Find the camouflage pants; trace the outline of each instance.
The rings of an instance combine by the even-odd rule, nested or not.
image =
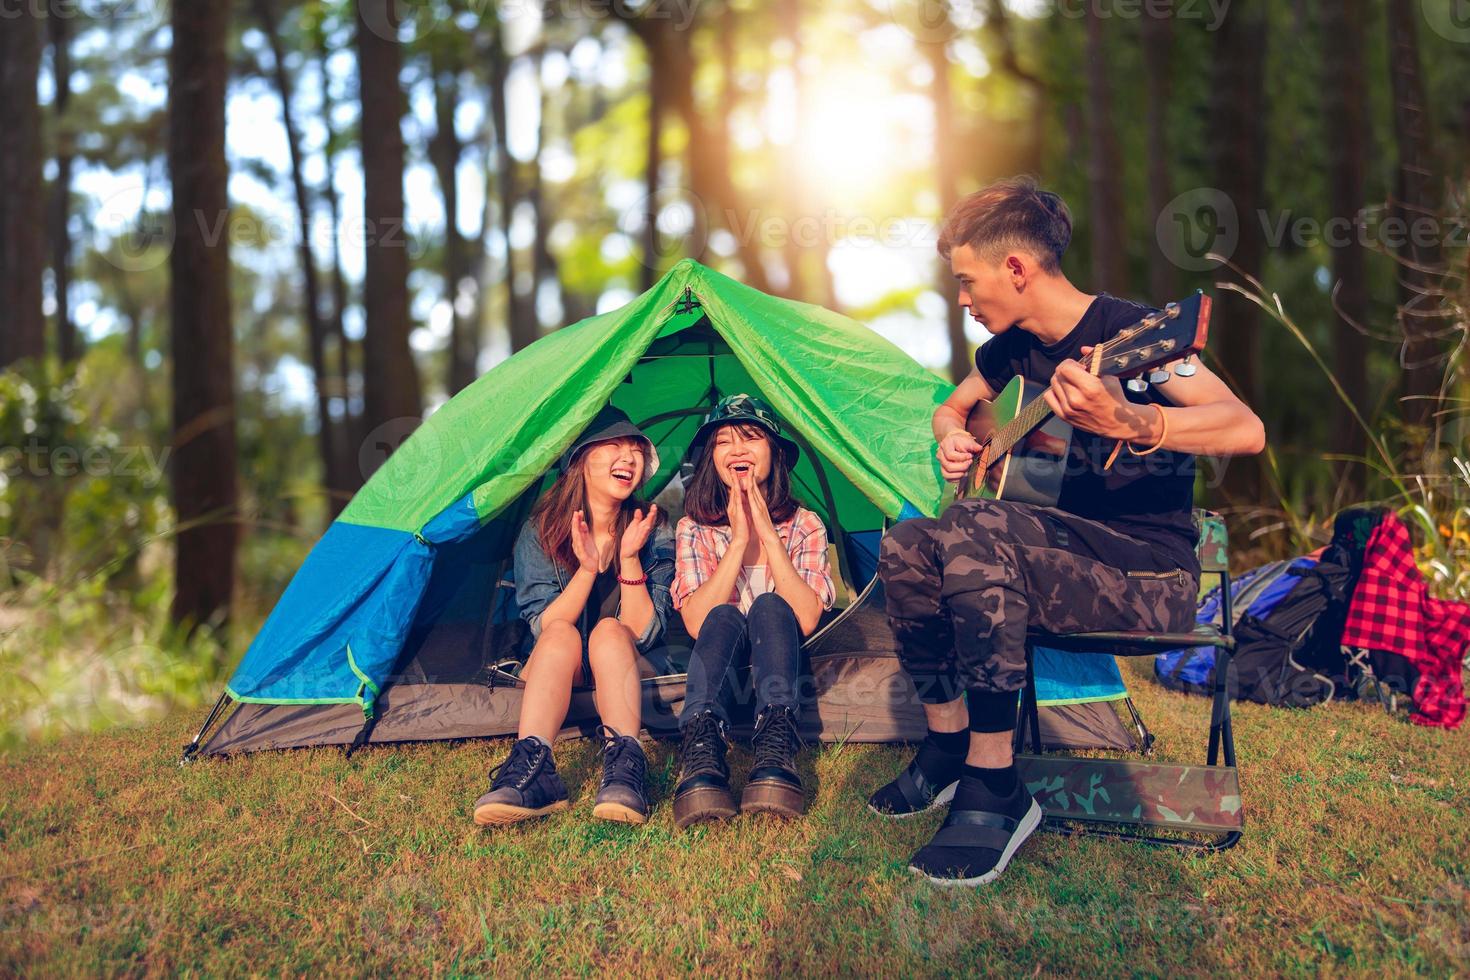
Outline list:
[[[1197,582],[1188,571],[1156,572],[1146,544],[1058,509],[974,498],[954,504],[937,519],[919,518],[897,523],[883,538],[879,565],[889,620],[900,643],[900,657],[924,704],[953,702],[962,691],[1009,692],[1024,687],[1026,634],[1029,627],[1055,633],[1110,630],[1186,631],[1193,628]],[[1067,531],[1088,524],[1084,538],[1113,543],[1105,560]]]

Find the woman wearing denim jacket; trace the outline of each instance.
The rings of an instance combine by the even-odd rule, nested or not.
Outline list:
[[[567,809],[569,794],[554,765],[550,747],[565,720],[574,683],[593,683],[604,743],[604,773],[592,813],[603,819],[643,824],[647,820],[646,760],[637,736],[641,726],[641,679],[638,659],[661,639],[670,609],[670,584],[674,569],[673,542],[656,505],[641,503],[633,493],[658,471],[658,457],[650,441],[621,411],[607,406],[561,459],[561,474],[522,528],[514,547],[514,571],[519,611],[536,641],[521,677],[524,683],[517,740],[507,760],[491,772],[491,789],[476,802],[475,822],[498,826]]]

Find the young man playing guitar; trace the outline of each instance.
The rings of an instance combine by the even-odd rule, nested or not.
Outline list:
[[[1195,455],[1254,455],[1265,447],[1262,421],[1203,365],[1171,363],[1173,378],[1142,391],[1125,390],[1116,376],[1100,376],[1099,344],[1111,355],[1136,324],[1157,311],[1106,295],[1091,295],[1076,288],[1059,268],[1073,228],[1065,202],[1026,177],[999,182],[960,201],[946,219],[938,245],[959,284],[959,303],[994,336],[977,351],[976,367],[932,416],[939,464],[946,481],[961,482],[984,447],[965,426],[977,403],[992,401],[1015,376],[1044,385],[1045,407],[1076,430],[1062,451],[1060,491],[1055,507],[970,496],[957,500],[938,518],[900,522],[884,537],[880,565],[889,618],[900,642],[902,660],[924,704],[929,732],[908,769],[873,795],[869,805],[884,816],[906,816],[950,802],[949,816],[932,841],[914,855],[910,868],[937,884],[978,886],[994,879],[1041,821],[1041,810],[1019,779],[1011,753],[1019,692],[1025,681],[1025,642],[1028,626],[1055,632],[1118,630],[1183,631],[1193,628],[1198,576],[1192,509]]]

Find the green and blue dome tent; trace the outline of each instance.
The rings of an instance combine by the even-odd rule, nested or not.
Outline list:
[[[605,403],[623,409],[655,442],[663,465],[645,488],[676,521],[680,507],[679,465],[704,413],[725,394],[758,393],[771,404],[803,451],[792,481],[795,495],[828,526],[843,598],[806,643],[813,682],[805,724],[815,738],[884,741],[923,737],[923,711],[898,664],[875,573],[880,534],[891,522],[936,513],[946,497],[928,435],[932,411],[952,388],[868,327],[823,308],[769,296],[687,259],[631,303],[553,332],[496,366],[432,414],[377,470],[312,549],[244,656],[187,754],[229,754],[264,749],[513,735],[521,696],[516,672],[530,642],[516,612],[509,553],[519,527],[554,476],[554,463]],[[1111,658],[1047,653],[1036,664],[1044,727],[1056,745],[1130,748],[1135,741],[1114,709],[1128,694]],[[675,622],[645,684],[645,720],[651,732],[674,728],[690,641]],[[590,731],[596,722],[590,691],[575,691],[567,729]],[[232,703],[236,708],[207,741],[204,737]]]

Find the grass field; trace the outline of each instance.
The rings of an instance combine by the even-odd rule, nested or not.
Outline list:
[[[176,765],[177,753],[200,719],[182,716],[149,728],[24,747],[0,761],[0,974],[487,974],[711,971],[759,974],[1063,973],[1068,975],[1346,972],[1396,975],[1464,973],[1470,957],[1470,735],[1419,729],[1364,705],[1333,705],[1301,713],[1244,706],[1236,715],[1248,834],[1230,853],[1195,855],[1118,842],[1039,833],[998,882],[982,890],[935,890],[906,872],[907,857],[934,831],[939,814],[895,825],[868,813],[861,801],[906,760],[901,747],[831,746],[802,756],[812,788],[808,819],[787,825],[748,818],[679,835],[672,827],[673,745],[650,750],[657,812],[643,829],[596,822],[589,815],[600,762],[592,742],[562,742],[555,756],[573,794],[573,811],[536,825],[482,832],[468,818],[488,766],[505,756],[509,741],[373,749],[346,761],[335,749]],[[1205,702],[1165,692],[1139,676],[1129,678],[1164,758],[1196,761],[1203,752]]]

